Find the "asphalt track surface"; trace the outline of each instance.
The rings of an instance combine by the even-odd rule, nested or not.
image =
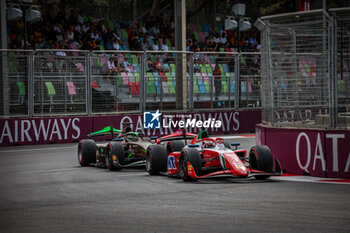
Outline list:
[[[129,169],[113,172],[100,168],[78,166],[76,151],[76,144],[55,144],[38,146],[0,147],[0,232],[129,232],[255,232],[350,232],[350,185],[321,183],[297,182],[274,179],[259,182],[253,178],[247,179],[223,178],[207,179],[192,183],[186,183],[181,180],[164,176],[150,176],[142,169]],[[242,144],[242,148],[250,148],[254,143],[254,138],[234,139]]]

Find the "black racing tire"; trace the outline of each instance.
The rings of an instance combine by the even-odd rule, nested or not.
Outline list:
[[[187,162],[190,162],[197,176],[201,176],[202,175],[201,166],[201,159],[199,151],[196,149],[190,148],[186,148],[181,151],[179,162],[179,171],[181,178],[185,181],[197,181],[198,179],[193,178],[188,175],[188,169]]]
[[[223,143],[226,148],[231,149],[232,149],[228,142],[224,141]]]
[[[273,157],[269,147],[268,147],[264,145],[257,145],[252,147],[249,153],[249,159],[250,167],[255,170],[258,170],[264,172],[272,173],[273,171]],[[270,175],[259,175],[255,176],[255,178],[260,180],[261,179],[265,179],[270,177]]]
[[[97,146],[94,140],[88,139],[83,139],[85,140],[81,140],[78,144],[78,161],[81,166],[87,166],[92,163],[96,163],[96,154]]]
[[[106,151],[106,155],[105,159],[106,167],[110,170],[121,170],[122,168],[121,164],[122,165],[124,165],[124,162],[125,154],[123,145],[119,142],[110,142],[107,146]],[[118,165],[114,164],[113,165],[112,156],[115,155],[118,161]]]
[[[174,141],[169,141],[166,145],[166,147],[168,155],[171,153],[176,151],[179,152],[182,150],[185,145],[181,140],[172,140]]]
[[[155,175],[160,173],[161,172],[166,172],[167,170],[167,159],[168,159],[166,150],[164,146],[162,145],[150,145],[147,150],[146,159],[146,168],[147,172],[151,175]]]

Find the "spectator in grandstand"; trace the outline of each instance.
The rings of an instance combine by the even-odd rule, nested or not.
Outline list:
[[[213,73],[214,77],[215,93],[215,98],[217,101],[219,94],[220,96],[221,90],[221,70],[218,63],[216,63]]]
[[[140,26],[138,30],[139,33],[142,34],[146,34],[147,33],[146,24],[143,22]]]
[[[156,70],[158,72],[164,72],[162,66],[162,64],[159,57],[157,57],[154,63],[154,70]]]
[[[81,34],[82,33],[81,24],[77,23],[74,24],[74,29],[76,33]]]
[[[187,39],[186,44],[186,51],[191,51],[192,40],[191,39]]]
[[[157,36],[160,32],[160,26],[161,25],[158,24],[154,25],[149,31],[148,29],[148,33],[150,33],[152,35]]]
[[[88,42],[89,44],[90,50],[94,50],[97,49],[97,45],[95,40],[91,40],[91,38]]]
[[[94,30],[89,30],[90,34],[90,39],[97,41],[96,40],[98,39],[99,35],[96,29]]]
[[[33,26],[33,31],[34,39],[36,43],[42,43],[42,35],[40,31],[39,27],[35,26],[34,28]]]
[[[169,49],[166,43],[162,43],[161,48],[162,51],[168,51]]]
[[[143,38],[140,38],[141,41],[140,46],[141,44],[141,49],[142,51],[146,51],[148,49],[147,45],[147,41],[142,37]]]
[[[112,32],[112,36],[119,41],[121,40],[120,35],[117,29],[116,29]]]
[[[105,49],[108,50],[113,50],[113,45],[112,38],[106,38],[106,44]]]
[[[152,47],[152,46],[154,43],[154,37],[150,35],[146,35],[147,47],[147,49],[153,50]]]
[[[201,72],[200,67],[201,62],[200,59],[200,55],[197,53],[195,53],[193,57],[193,65],[194,71],[195,73],[199,73]],[[199,47],[197,50],[198,51],[200,51]]]
[[[56,39],[61,42],[62,41],[64,40],[63,35],[63,31],[62,24],[58,23],[54,24],[52,29],[56,36]]]
[[[154,70],[152,61],[150,57],[148,57],[145,63],[146,68],[145,66],[147,72],[153,72]]]
[[[88,23],[84,23],[82,27],[81,28],[81,29],[83,33],[87,33],[90,29],[90,24]]]
[[[221,46],[225,46],[227,42],[226,33],[224,32],[223,31],[220,38],[220,42]]]
[[[141,45],[140,38],[138,36],[134,36],[132,39],[131,43],[129,44],[131,44],[130,48],[131,50],[135,50],[137,51],[141,50]]]
[[[220,45],[221,42],[219,33],[216,33],[214,37],[213,38],[214,43],[218,45]]]
[[[217,51],[218,49],[218,44],[214,43],[214,40],[213,39],[209,39],[208,41],[208,45],[207,46],[209,51],[214,52],[212,51]]]
[[[65,63],[64,59],[58,59],[56,63],[56,68],[58,72],[62,72],[65,67],[64,68]],[[55,54],[58,56],[63,57],[63,58],[67,56],[66,52],[64,51],[62,51],[63,50],[65,49],[64,46],[64,44],[60,44],[58,48],[59,49],[62,50],[60,51],[57,51]]]
[[[201,63],[204,64],[210,64],[210,60],[208,54],[205,53],[201,53],[200,55]],[[208,49],[205,45],[202,49],[202,52],[208,52]]]
[[[115,38],[112,38],[113,45],[113,49],[116,50],[123,50],[123,45],[122,41]]]
[[[104,73],[109,74],[107,75],[111,75],[114,71],[114,73],[118,73],[119,70],[118,69],[115,65],[115,62],[116,58],[114,57],[110,57],[107,61],[104,68]]]
[[[242,46],[243,51],[250,52],[252,51],[252,47],[248,40],[245,40],[243,44],[243,48]]]
[[[261,52],[261,45],[259,44],[256,45],[256,50],[254,51],[258,52]]]
[[[121,67],[124,69],[126,70],[124,71],[130,72],[131,72],[131,71],[129,67],[133,65],[130,63],[129,64],[128,57],[124,57],[124,59],[121,63]]]
[[[256,35],[254,31],[252,31],[249,35],[249,42],[253,45],[251,46],[255,46],[257,43]]]
[[[191,51],[200,51],[200,49],[196,40],[194,39],[192,40]]]
[[[155,51],[159,51],[158,41],[159,40],[155,39],[152,46],[152,50]]]
[[[65,35],[66,42],[67,41],[73,41],[74,39],[74,28],[73,26],[69,26],[67,31]]]

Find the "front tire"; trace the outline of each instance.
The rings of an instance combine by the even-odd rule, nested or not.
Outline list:
[[[88,139],[84,139],[86,140],[81,140],[78,145],[78,161],[81,166],[87,166],[92,163],[95,163],[96,161],[96,154],[97,146],[94,140]]]
[[[180,155],[179,165],[180,169],[180,174],[181,178],[185,181],[197,181],[198,179],[190,177],[188,173],[188,162],[191,164],[197,176],[201,176],[202,175],[201,168],[201,159],[199,151],[195,149],[190,148],[187,148],[183,149]]]
[[[122,168],[122,166],[124,163],[125,154],[123,145],[119,142],[110,142],[107,146],[106,150],[106,155],[105,159],[106,167],[110,170],[121,170]],[[114,161],[113,157],[114,155],[117,161],[117,165],[112,162]]]
[[[167,170],[167,161],[168,157],[167,156],[167,152],[164,146],[160,145],[150,145],[147,150],[146,159],[146,168],[147,172],[151,175],[155,175],[160,173],[161,172],[166,172]]]
[[[251,169],[269,173],[273,173],[273,157],[269,147],[262,145],[258,145],[252,147],[249,153],[249,161]],[[260,180],[261,179],[265,179],[270,177],[270,175],[259,175],[255,176],[255,178]]]

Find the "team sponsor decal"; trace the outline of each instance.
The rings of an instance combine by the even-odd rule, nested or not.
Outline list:
[[[316,140],[311,141],[307,133],[301,131],[298,135],[296,142],[296,160],[300,169],[304,170],[305,172],[310,173],[310,169],[314,170],[318,169],[323,171],[323,172],[327,171],[326,160],[325,142],[321,140],[321,134],[317,132]],[[332,166],[329,166],[327,169],[333,172],[340,172],[339,163],[339,141],[345,139],[345,134],[341,134],[325,133],[326,143],[328,142],[332,149],[331,154],[331,160]],[[342,172],[348,173],[350,165],[350,150],[344,165],[342,163]],[[301,145],[303,145],[306,150],[301,150]],[[304,161],[301,160],[304,159]]]
[[[284,110],[274,111],[274,113],[275,117],[278,122],[292,122],[296,120],[294,119],[305,120],[303,121],[313,119],[318,114],[328,114],[328,109],[326,108],[316,108],[312,109],[301,109],[297,111],[293,110]]]
[[[1,145],[4,141],[11,143],[17,143],[42,141],[63,140],[69,140],[67,139],[75,140],[79,139],[81,134],[81,130],[79,124],[81,119],[77,118],[68,118],[64,119],[62,118],[60,119],[35,119],[13,120],[5,120],[1,128],[0,143]]]
[[[173,156],[168,156],[168,167],[167,165],[168,169],[172,170],[176,170],[177,168],[175,164],[175,157]]]
[[[346,130],[329,130],[307,129],[285,129],[257,126],[256,137],[257,144],[268,145],[272,151],[273,155],[277,157],[281,163],[282,168],[288,173],[303,174],[310,174],[311,176],[328,177],[350,177],[350,131]]]

